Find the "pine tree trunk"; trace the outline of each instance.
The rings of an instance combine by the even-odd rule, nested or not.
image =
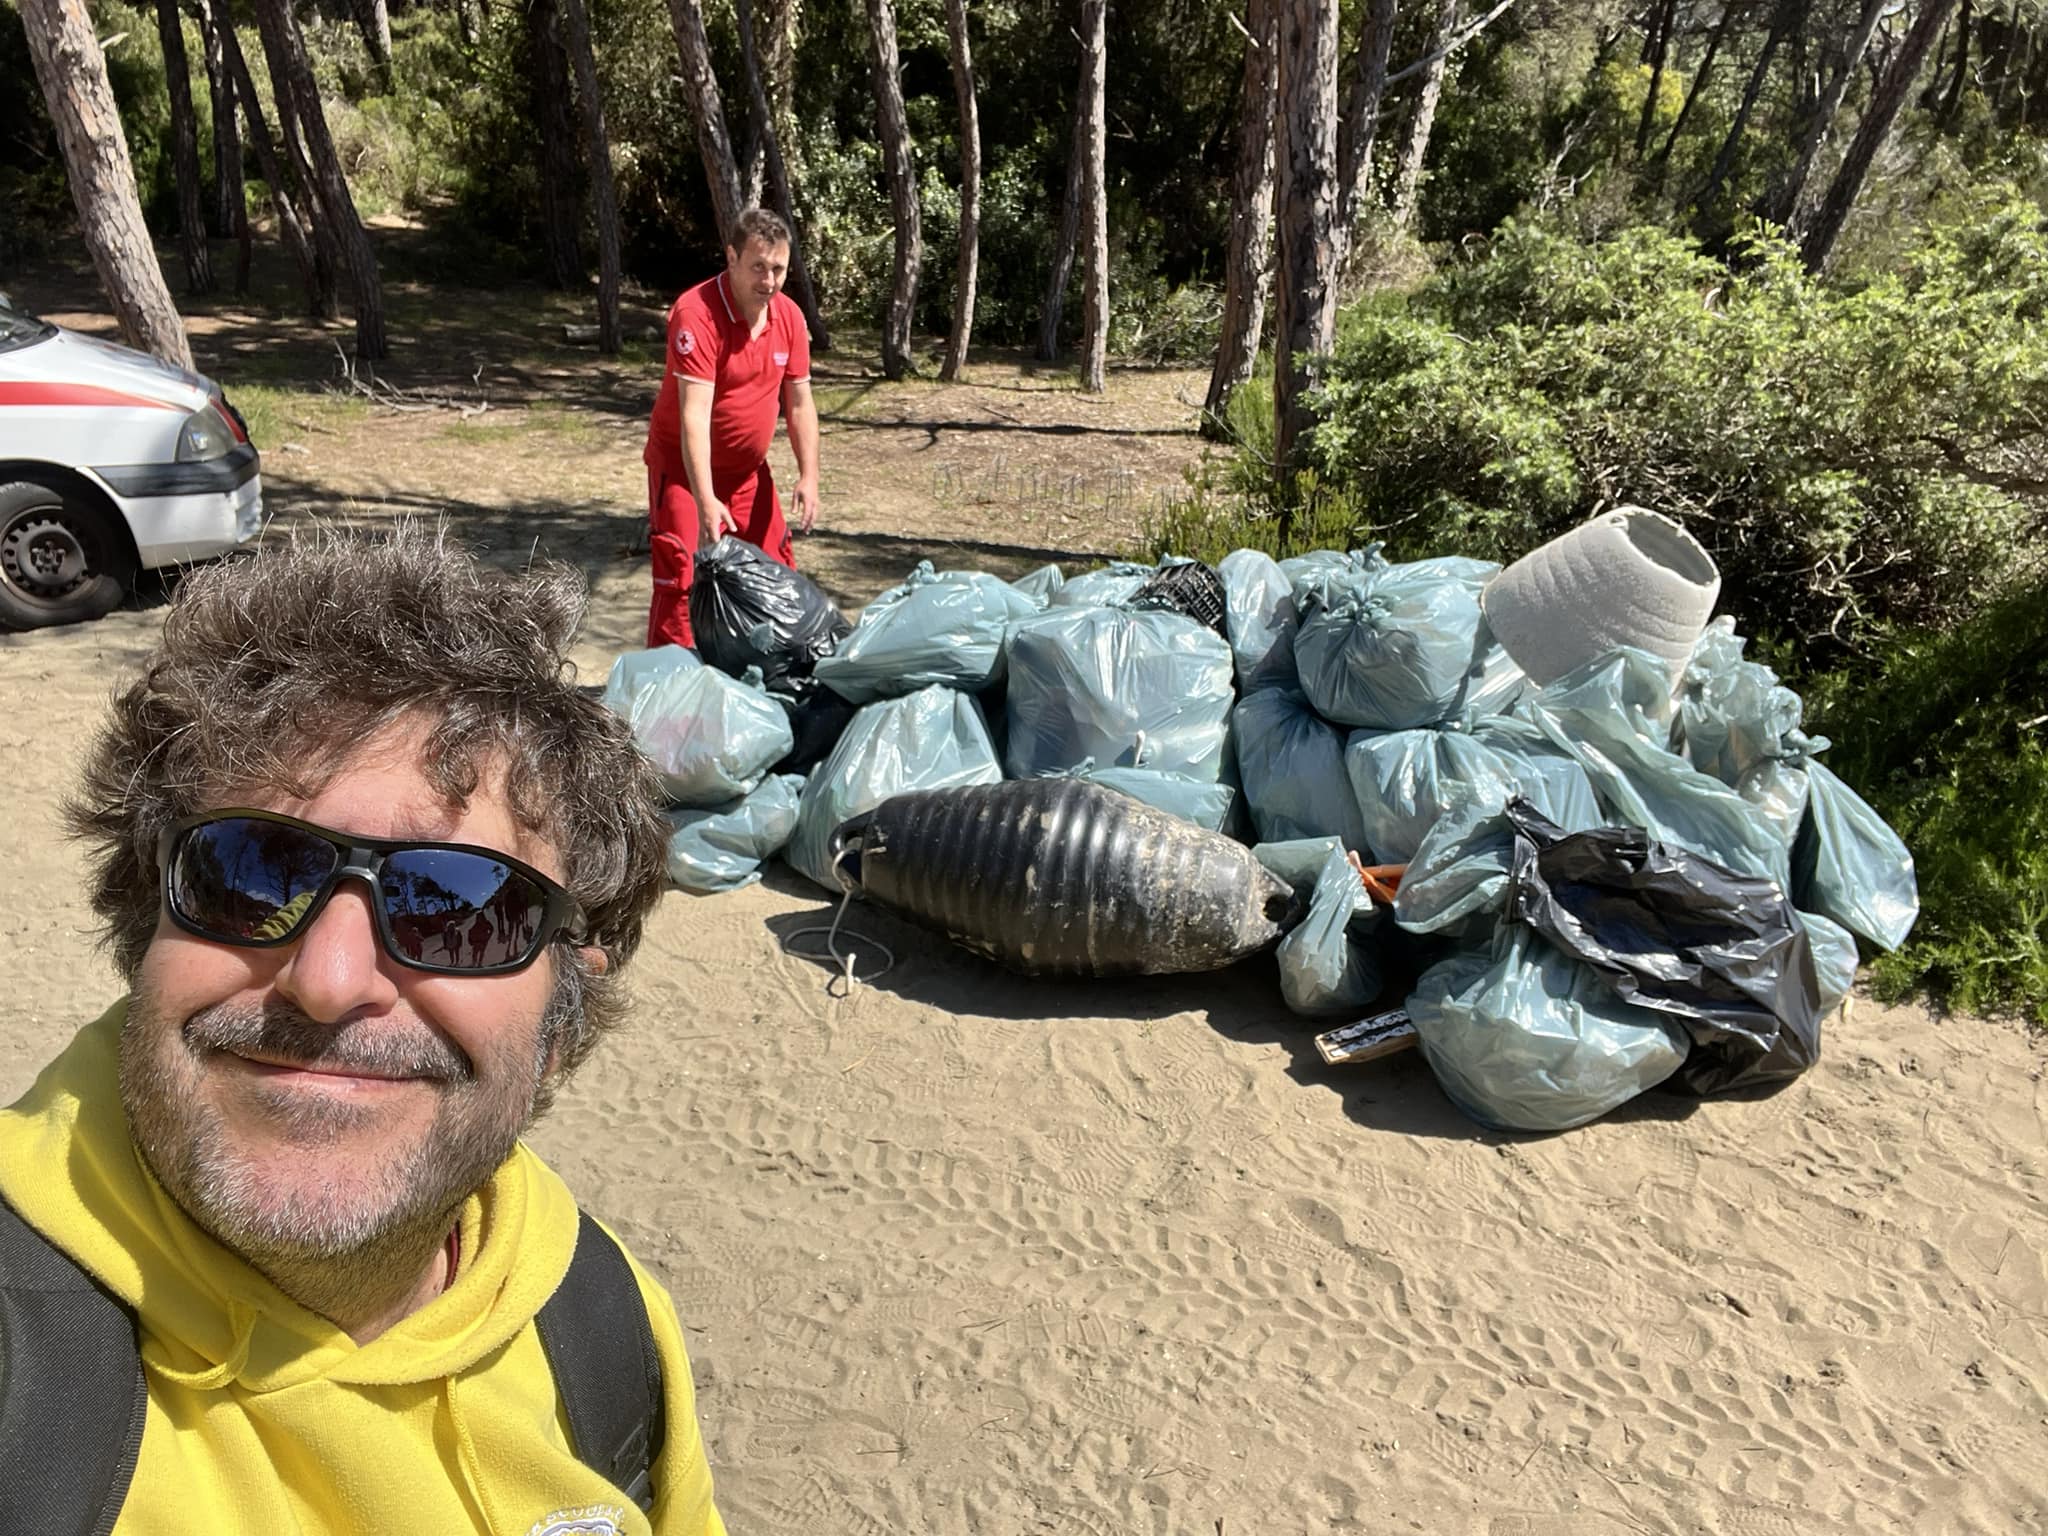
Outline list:
[[[1347,97],[1339,134],[1339,176],[1340,220],[1347,230],[1354,228],[1370,177],[1372,155],[1397,16],[1396,0],[1369,0],[1358,49],[1356,74]]]
[[[1109,322],[1109,287],[1106,188],[1106,115],[1105,104],[1106,50],[1105,25],[1107,0],[1082,0],[1081,14],[1082,60],[1081,98],[1087,113],[1086,175],[1084,180],[1082,226],[1086,239],[1084,274],[1085,295],[1081,387],[1085,392],[1101,394],[1106,386],[1106,347]]]
[[[539,131],[541,153],[540,180],[543,242],[547,250],[550,279],[555,287],[567,290],[579,287],[586,275],[580,248],[584,164],[577,151],[577,132],[571,108],[572,92],[569,64],[560,39],[556,0],[533,0],[528,16],[530,97]]]
[[[332,319],[337,312],[330,280],[325,286],[314,246],[298,209],[291,184],[270,136],[247,64],[236,35],[229,0],[213,0],[225,65],[234,89],[234,101],[242,115],[279,220],[280,235],[300,273],[311,316]]]
[[[346,262],[338,229],[322,207],[319,186],[301,131],[301,116],[274,9],[264,0],[256,0],[256,17],[279,120],[279,130],[295,180],[300,215],[309,230],[313,249],[321,317],[331,319],[339,316],[338,283]],[[252,89],[247,100],[257,100]]]
[[[1640,162],[1645,156],[1665,67],[1671,34],[1675,24],[1676,0],[1663,0],[1661,8],[1655,13],[1650,36],[1646,40],[1646,51],[1652,72],[1638,123],[1634,146],[1634,156]]]
[[[1085,175],[1085,104],[1078,102],[1072,127],[1066,184],[1041,316],[1037,358],[1049,362],[1058,359],[1058,335],[1062,318],[1066,288],[1070,280],[1079,236]]]
[[[922,245],[912,146],[902,92],[893,0],[866,0],[872,43],[873,86],[877,102],[877,120],[895,227],[895,261],[882,338],[884,376],[898,380],[913,369],[912,333],[922,256]]]
[[[830,337],[808,270],[779,135],[760,67],[749,0],[735,0],[735,13],[742,44],[743,60],[762,158],[767,199],[791,230],[790,262],[786,289],[804,316],[814,352],[830,350]]]
[[[388,94],[393,87],[392,41],[386,0],[352,0],[354,15],[365,42],[373,67],[378,75],[384,91]]]
[[[1413,221],[1426,154],[1449,57],[1432,57],[1424,69],[1408,121],[1407,132],[1399,162],[1391,207],[1395,227],[1406,229]],[[1437,16],[1425,53],[1433,56],[1441,53],[1456,26],[1460,0],[1440,0]]]
[[[1779,0],[1763,47],[1752,70],[1738,109],[1720,148],[1706,184],[1694,200],[1695,211],[1703,214],[1711,207],[1730,173],[1750,115],[1768,77],[1771,64],[1792,23],[1796,0]]]
[[[214,286],[204,215],[204,198],[189,61],[176,0],[156,0],[156,13],[170,106],[174,175],[179,213],[180,246],[186,271],[188,293],[211,293]]]
[[[1731,0],[1724,7],[1677,116],[1655,158],[1660,162],[1668,161],[1675,143],[1690,115],[1710,75],[1714,63],[1736,18],[1747,8],[1747,0]]]
[[[699,152],[704,166],[721,244],[729,244],[731,228],[744,207],[737,167],[706,35],[700,0],[669,0],[672,25],[682,66],[682,81],[696,124]]]
[[[235,211],[243,205],[244,170],[241,139],[236,127],[233,84],[227,69],[212,0],[194,0],[194,9],[201,33],[203,65],[207,79],[212,123],[213,196],[208,212],[208,225],[214,236],[226,238],[247,224],[245,218],[238,224]]]
[[[981,151],[976,93],[965,0],[947,0],[946,7],[952,70],[961,125],[961,206],[953,319],[940,376],[948,382],[957,380],[968,357],[976,300],[980,203]]]
[[[1761,213],[1767,220],[1785,227],[1796,238],[1803,221],[1801,202],[1815,160],[1890,0],[1865,0],[1838,68],[1834,70],[1802,133],[1793,167]]]
[[[22,21],[36,76],[64,158],[81,233],[128,344],[185,369],[193,364],[186,332],[168,291],[143,219],[127,144],[101,51],[83,0],[20,0]]]
[[[1275,465],[1285,534],[1294,497],[1297,442],[1310,423],[1303,397],[1312,382],[1310,358],[1327,352],[1333,343],[1338,275],[1344,259],[1346,231],[1339,222],[1336,168],[1336,82],[1339,21],[1335,0],[1280,0],[1278,27],[1278,257],[1275,382]]]
[[[380,281],[374,251],[357,212],[328,127],[300,30],[287,0],[257,0],[259,16],[268,16],[277,33],[278,51],[290,80],[294,108],[315,179],[314,189],[321,207],[321,223],[333,231],[350,278],[356,323],[356,363],[367,371],[388,354]]]
[[[598,337],[600,352],[614,356],[620,348],[620,320],[621,248],[615,189],[601,94],[595,68],[587,14],[582,0],[559,0],[567,51],[576,78],[584,149],[587,156],[594,217],[597,225],[599,250]]]
[[[1205,436],[1222,439],[1224,412],[1230,396],[1252,373],[1263,332],[1265,296],[1271,280],[1274,177],[1274,103],[1277,92],[1276,0],[1248,0],[1245,55],[1241,84],[1237,156],[1233,180],[1230,238],[1226,258],[1226,284],[1218,348],[1204,407],[1201,427]]]
[[[1810,272],[1817,273],[1823,269],[1878,150],[1887,137],[1923,62],[1954,7],[1957,0],[1925,0],[1920,13],[1893,56],[1863,114],[1856,133],[1801,245],[1802,260]]]

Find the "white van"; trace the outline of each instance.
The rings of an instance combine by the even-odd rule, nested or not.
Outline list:
[[[259,455],[241,419],[213,381],[135,351],[45,323],[0,293],[0,627],[29,628],[98,618],[123,601],[139,572],[230,552],[256,538],[262,515]]]

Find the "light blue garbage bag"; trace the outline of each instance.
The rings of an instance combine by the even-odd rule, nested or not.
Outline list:
[[[1510,767],[1517,790],[1548,818],[1569,832],[1587,830],[1605,824],[1592,784],[1579,761],[1556,745],[1535,723],[1518,716],[1498,716],[1480,720],[1468,731],[1473,741],[1497,754]]]
[[[1467,733],[1455,730],[1418,729],[1388,732],[1360,730],[1349,736],[1343,760],[1361,815],[1373,863],[1409,863],[1432,826],[1460,799],[1477,797],[1498,805],[1517,792],[1516,764]]]
[[[1238,791],[1225,782],[1206,782],[1176,773],[1129,767],[1099,768],[1089,761],[1075,767],[1040,777],[1075,777],[1096,783],[1212,831],[1227,832],[1238,801]]]
[[[1348,848],[1365,852],[1369,846],[1358,802],[1345,771],[1344,730],[1321,719],[1298,694],[1282,688],[1267,688],[1244,695],[1233,710],[1231,732],[1245,797],[1260,842],[1280,842],[1294,839],[1336,837]]]
[[[1767,666],[1742,659],[1745,640],[1735,633],[1733,619],[1725,616],[1715,619],[1701,635],[1685,673],[1680,693],[1676,746],[1690,763],[1735,789],[1765,816],[1789,848],[1804,819],[1808,793],[1806,761],[1829,745],[1825,738],[1809,738],[1800,730],[1804,704]]]
[[[1330,550],[1310,551],[1278,562],[1279,569],[1293,587],[1298,603],[1307,589],[1325,576],[1340,573],[1380,572],[1390,564],[1380,553],[1380,545],[1376,543],[1366,548],[1349,552]]]
[[[1799,917],[1806,929],[1818,984],[1818,1014],[1823,1018],[1834,1010],[1852,989],[1858,969],[1859,957],[1854,936],[1845,928],[1816,913],[1800,912]]]
[[[671,883],[683,890],[702,895],[741,889],[758,881],[760,864],[783,848],[795,828],[803,775],[771,775],[746,797],[716,809],[672,809],[665,812],[671,831],[667,846],[667,869]]]
[[[1173,612],[1059,606],[1012,626],[1006,648],[1008,661],[1006,765],[1009,778],[1026,778],[1068,769],[1090,760],[1103,767],[1141,767],[1216,783],[1224,774],[1234,693],[1232,656],[1226,641],[1205,626]]]
[[[1307,915],[1282,938],[1276,950],[1283,1000],[1292,1012],[1310,1018],[1357,1017],[1380,993],[1384,978],[1374,931],[1383,919],[1337,839],[1323,837],[1260,844],[1252,850],[1262,864],[1300,891],[1309,891]]]
[[[1012,622],[1038,614],[1043,606],[995,576],[973,571],[937,573],[929,561],[921,561],[905,582],[879,595],[863,611],[856,626],[814,667],[814,676],[847,701],[860,705],[939,683],[977,693],[1002,676],[1004,635]]]
[[[1498,570],[1484,561],[1438,560],[1373,569],[1369,566],[1322,575],[1296,587],[1301,621],[1295,637],[1295,660],[1302,690],[1321,715],[1335,722],[1378,730],[1411,729],[1450,720],[1457,711],[1476,661],[1482,571]]]
[[[1014,589],[1031,599],[1041,611],[1064,586],[1064,574],[1060,566],[1049,562],[1011,583]]]
[[[1083,607],[1093,605],[1117,605],[1123,603],[1154,574],[1157,567],[1136,562],[1116,561],[1066,580],[1048,597],[1051,608]]]
[[[1515,832],[1503,813],[1503,801],[1475,796],[1456,803],[1425,835],[1400,881],[1393,909],[1396,922],[1407,931],[1461,938],[1490,934],[1505,906],[1511,877]]]
[[[783,856],[792,867],[836,895],[843,889],[832,871],[831,839],[841,823],[897,795],[912,791],[997,782],[1003,775],[979,707],[972,696],[935,684],[903,698],[875,702],[859,709],[830,754],[812,771],[802,790],[795,829]]]
[[[1423,973],[1406,1005],[1426,1058],[1446,1094],[1464,1113],[1485,1126],[1512,1131],[1556,1131],[1587,1123],[1670,1076],[1686,1059],[1690,1040],[1675,1019],[1619,1000],[1599,974],[1564,955],[1522,924],[1502,924],[1485,943],[1454,954]]]
[[[1821,762],[1812,760],[1806,767],[1809,783],[1807,819],[1794,848],[1794,892],[1799,908],[1824,915],[1887,950],[1895,949],[1906,939],[1920,912],[1914,857],[1894,830],[1850,787]]]
[[[1458,710],[1459,718],[1469,726],[1508,714],[1524,693],[1532,690],[1533,685],[1494,635],[1482,611],[1475,633],[1474,660],[1468,674]]]
[[[1669,677],[1661,662],[1634,648],[1620,648],[1559,678],[1517,706],[1584,767],[1608,822],[1642,829],[1658,839],[1685,847],[1737,872],[1774,880],[1781,890],[1791,891],[1789,850],[1767,818],[1736,791],[1669,750],[1674,712]]]
[[[695,808],[720,807],[754,790],[771,767],[790,752],[794,740],[786,711],[759,686],[758,674],[744,682],[701,663],[690,649],[673,645],[623,654],[614,661],[602,701],[630,724],[637,745],[654,766],[670,803]]]
[[[1292,644],[1299,621],[1292,583],[1272,557],[1251,549],[1235,549],[1215,567],[1224,585],[1228,637],[1233,652],[1239,693],[1247,695],[1268,687],[1299,691]]]

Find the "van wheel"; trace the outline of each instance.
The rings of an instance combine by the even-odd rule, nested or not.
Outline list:
[[[0,484],[0,623],[16,630],[87,621],[103,616],[121,603],[134,581],[135,563],[123,531],[105,507],[32,480]]]

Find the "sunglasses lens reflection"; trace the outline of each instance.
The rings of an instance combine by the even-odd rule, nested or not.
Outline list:
[[[378,884],[390,940],[400,958],[435,969],[480,970],[523,964],[539,949],[549,893],[523,872],[485,854],[450,848],[396,849],[383,856]],[[169,896],[175,913],[207,935],[227,942],[264,943],[291,938],[342,861],[342,850],[316,833],[288,824],[247,817],[225,817],[187,830],[175,844],[168,873]]]
[[[480,969],[520,963],[535,949],[547,903],[546,893],[513,867],[478,854],[445,848],[395,851],[385,859],[380,883],[394,943],[407,958],[428,964]]]

